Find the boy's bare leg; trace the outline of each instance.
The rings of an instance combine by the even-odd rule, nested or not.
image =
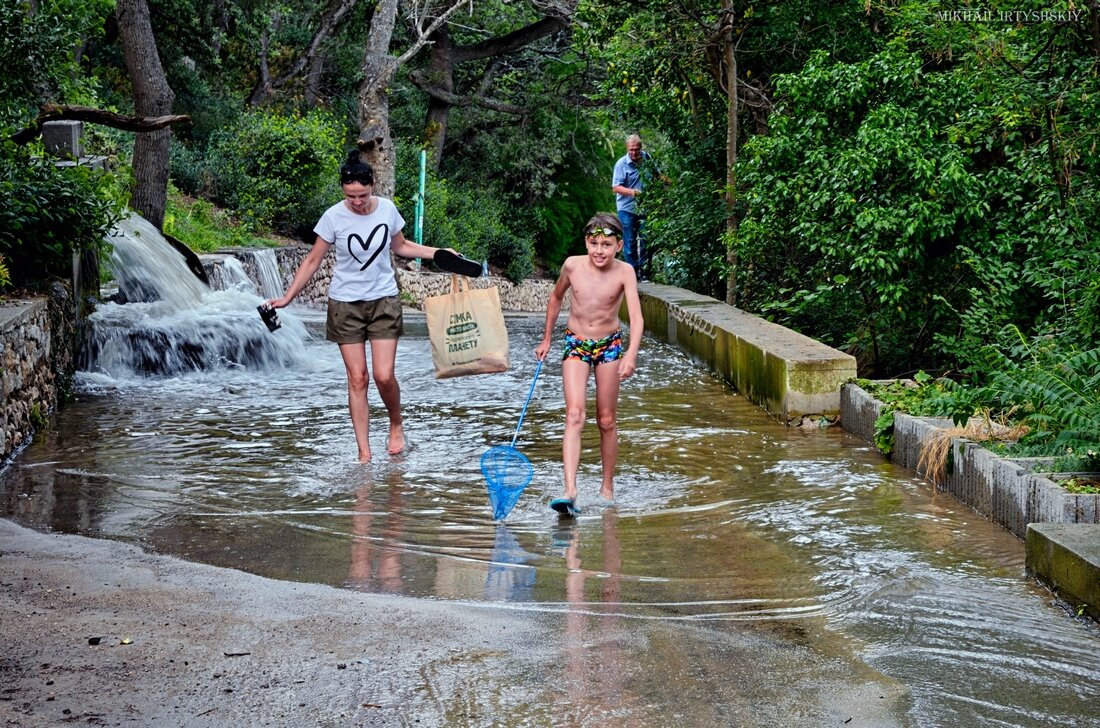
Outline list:
[[[600,435],[600,444],[602,468],[602,478],[600,496],[609,500],[614,499],[614,478],[617,466],[618,448],[617,425],[617,408],[620,386],[618,361],[601,364],[595,366],[597,418]]]
[[[370,341],[373,373],[374,380],[389,417],[389,431],[387,441],[387,452],[392,455],[401,453],[406,445],[403,430],[403,418],[401,410],[400,389],[394,373],[397,343],[398,339],[375,339]]]
[[[369,385],[369,374],[366,361],[365,344],[340,344],[339,349],[347,372],[349,410],[358,449],[358,462],[369,462],[372,456],[369,441],[369,410],[367,392]]]
[[[586,418],[586,394],[590,365],[585,362],[574,359],[565,359],[562,364],[562,374],[566,415],[562,449],[564,473],[564,497],[573,499],[577,497],[576,479],[580,461],[581,437]]]

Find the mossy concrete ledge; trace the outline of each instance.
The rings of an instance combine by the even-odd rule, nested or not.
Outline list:
[[[1026,537],[1026,566],[1028,573],[1038,578],[1047,585],[1063,600],[1076,609],[1081,608],[1094,619],[1100,620],[1100,524],[1071,524],[1033,523],[1028,526]]]
[[[808,337],[716,300],[675,287],[642,282],[639,286],[646,333],[678,347],[698,362],[711,368],[739,392],[785,423],[792,425],[817,425],[835,422],[840,414],[840,390],[844,382],[856,376],[856,363],[853,357]]]

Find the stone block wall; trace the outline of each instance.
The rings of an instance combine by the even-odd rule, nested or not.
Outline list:
[[[676,346],[726,380],[740,393],[788,425],[816,427],[835,422],[840,413],[840,389],[843,383],[856,376],[856,363],[853,357],[810,338],[709,297],[671,286],[641,282],[639,289],[646,333]]]
[[[53,286],[49,296],[26,299],[0,300],[0,438],[0,466],[6,463],[17,450],[27,443],[36,429],[57,406],[59,398],[70,384],[75,358],[74,314],[68,287],[58,283]]]
[[[492,276],[484,278],[471,279],[472,288],[498,287],[502,308],[507,311],[522,312],[543,312],[556,281],[528,279],[518,285],[503,277]],[[398,267],[396,271],[402,297],[408,305],[422,309],[423,298],[450,292],[452,275],[423,270],[415,271]],[[336,258],[330,254],[324,258],[319,270],[295,299],[295,305],[323,307],[327,300],[328,285]],[[303,245],[274,249],[284,289],[289,285],[297,268],[311,248]],[[233,254],[246,258],[246,251],[224,250],[221,254]],[[568,298],[562,308],[568,310]]]
[[[919,417],[897,412],[894,418],[894,446],[890,456],[892,461],[934,481],[937,489],[948,493],[1023,540],[1031,523],[1100,523],[1100,496],[1093,494],[1072,494],[1054,482],[1048,458],[1002,458],[979,443],[960,437],[952,437],[950,465],[938,480],[921,467],[920,454],[937,432],[952,427],[951,419]],[[849,383],[843,386],[841,394],[842,427],[873,444],[874,420],[881,411],[883,404],[857,385]]]

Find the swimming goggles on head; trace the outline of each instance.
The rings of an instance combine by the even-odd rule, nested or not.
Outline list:
[[[601,234],[608,237],[620,237],[622,232],[609,226],[595,227],[594,226],[586,229],[584,233],[586,237],[592,237]]]

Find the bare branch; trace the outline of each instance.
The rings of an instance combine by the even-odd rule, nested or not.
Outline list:
[[[410,73],[409,77],[413,84],[430,96],[453,106],[466,107],[474,106],[517,116],[525,116],[530,113],[529,109],[479,95],[460,95],[452,93],[431,84],[420,71]]]
[[[190,123],[191,119],[190,115],[170,115],[155,117],[124,116],[116,113],[90,107],[46,104],[32,124],[12,136],[11,140],[18,144],[27,144],[41,134],[41,127],[45,122],[59,120],[74,120],[85,121],[123,130],[137,132],[147,132],[159,130],[178,123]]]
[[[406,51],[394,61],[394,69],[401,66],[417,54],[422,47],[429,43],[429,37],[439,28],[447,22],[448,18],[464,6],[469,5],[471,0],[455,0],[449,8],[436,18],[432,22],[426,29],[421,30],[417,28],[417,37]]]

